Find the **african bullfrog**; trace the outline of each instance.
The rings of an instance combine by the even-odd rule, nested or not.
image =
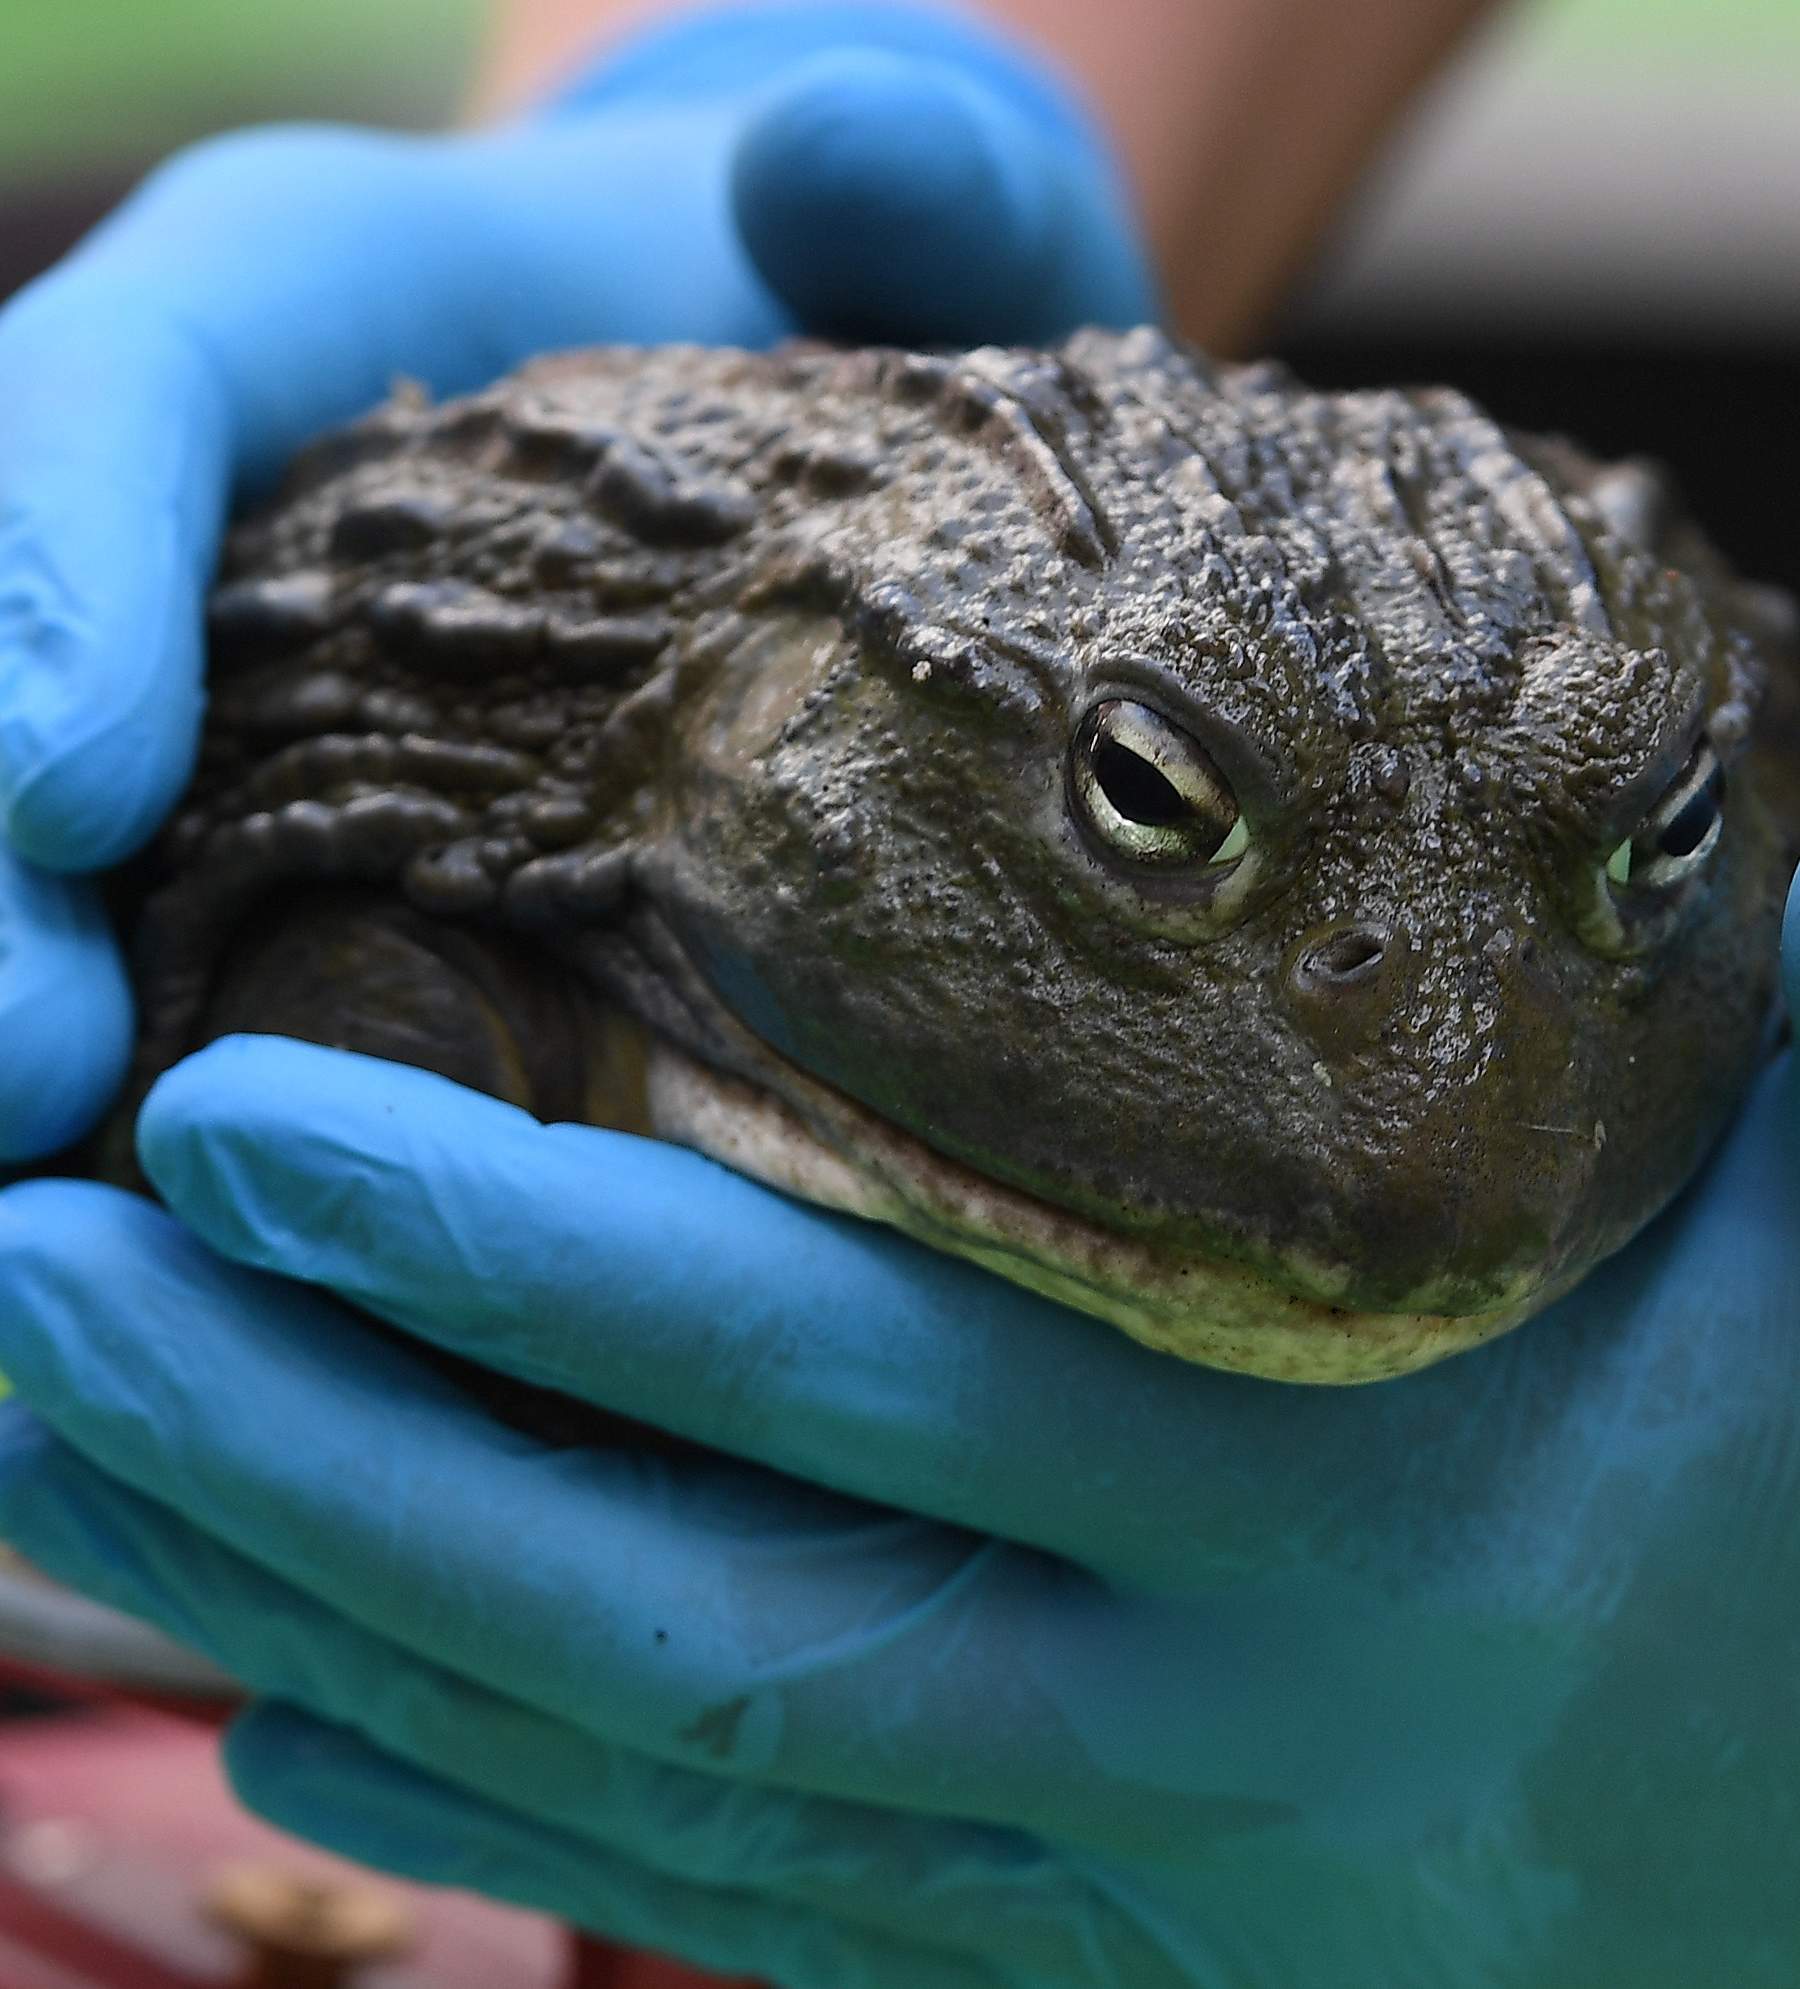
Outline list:
[[[212,704],[194,787],[153,858],[134,941],[144,1020],[134,1093],[173,1059],[226,1030],[267,1029],[425,1065],[551,1118],[589,1119],[687,1143],[785,1191],[900,1227],[1192,1360],[1289,1380],[1345,1383],[1404,1373],[1522,1322],[1629,1239],[1693,1173],[1769,1046],[1779,912],[1800,825],[1791,639],[1770,596],[1736,581],[1650,472],[1507,431],[1453,391],[1313,393],[1274,366],[1221,367],[1144,330],[1079,334],[1055,350],[601,350],[545,360],[477,395],[435,406],[412,390],[305,455],[277,499],[236,529],[212,605]]]

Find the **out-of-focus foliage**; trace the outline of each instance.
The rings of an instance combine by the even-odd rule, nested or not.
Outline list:
[[[454,113],[495,0],[178,0],[8,0],[0,78],[0,182],[135,163],[222,125],[273,116],[341,116],[397,124],[430,124]],[[1716,62],[1722,66],[1800,63],[1800,6],[1793,0],[1526,0],[1532,27],[1512,42],[1512,59],[1538,70]]]
[[[1800,7],[1792,0],[1533,0],[1538,42],[1543,52],[1566,51],[1658,62],[1677,57],[1685,61],[1697,53],[1710,53],[1732,62],[1753,58],[1800,58]]]
[[[461,96],[490,9],[486,0],[118,0],[7,0],[0,77],[0,181],[69,176],[138,161],[226,124],[267,117],[342,116],[402,124],[427,124],[449,117]]]

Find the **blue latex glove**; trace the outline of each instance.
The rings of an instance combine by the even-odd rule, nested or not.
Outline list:
[[[1800,1975],[1800,1385],[1800,1084],[1790,1055],[1771,1067],[1703,1180],[1636,1245],[1524,1330],[1418,1376],[1355,1391],[1305,1390],[1193,1370],[887,1233],[802,1208],[683,1152],[531,1118],[421,1073],[267,1038],[221,1042],[167,1075],[144,1109],[139,1151],[174,1214],[92,1185],[38,1182],[0,1196],[0,1357],[31,1407],[0,1411],[0,1529],[47,1569],[208,1652],[263,1696],[230,1743],[239,1787],[275,1819],[394,1870],[485,1889],[787,1989],[1693,1989],[1788,1989]],[[549,1450],[486,1419],[423,1362],[408,1335],[719,1446],[719,1459]],[[1789,916],[1790,991],[1800,980],[1800,908]],[[352,1306],[403,1329],[377,1338]]]
[[[129,996],[90,897],[42,873],[78,873],[116,863],[158,824],[186,778],[201,707],[200,600],[231,491],[255,487],[308,436],[380,399],[401,374],[443,393],[473,387],[542,349],[603,340],[761,343],[794,328],[879,334],[896,340],[1043,339],[1084,320],[1127,324],[1153,314],[1152,290],[1117,180],[1086,120],[1014,50],[962,17],[889,5],[761,5],[704,12],[641,37],[534,120],[476,136],[424,140],[342,130],[260,130],[200,146],[163,169],[85,246],[0,315],[0,1162],[49,1153],[82,1132],[115,1089],[131,1031]]]

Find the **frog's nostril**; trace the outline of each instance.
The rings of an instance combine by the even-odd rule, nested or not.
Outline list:
[[[1298,964],[1301,977],[1322,989],[1370,979],[1382,963],[1391,935],[1382,927],[1359,925],[1338,931],[1308,949]]]
[[[1286,993],[1290,1011],[1303,1030],[1327,1055],[1358,1053],[1372,1041],[1399,992],[1397,955],[1405,950],[1396,928],[1385,921],[1365,918],[1318,929],[1301,941],[1290,954],[1286,974]]]

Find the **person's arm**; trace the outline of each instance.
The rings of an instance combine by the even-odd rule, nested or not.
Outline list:
[[[1142,208],[1174,315],[1184,332],[1218,351],[1243,346],[1353,185],[1418,85],[1491,4],[1493,0],[1118,0],[1104,8],[1086,0],[987,0],[977,11],[1032,43],[1074,81],[1107,127]],[[630,0],[502,0],[476,101],[482,111],[509,110],[538,96],[596,43],[665,9]]]

